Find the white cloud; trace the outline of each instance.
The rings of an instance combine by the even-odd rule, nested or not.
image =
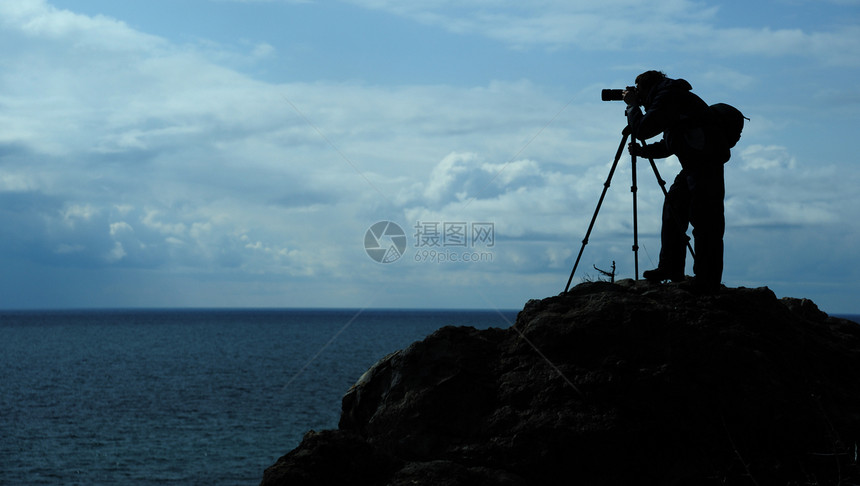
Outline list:
[[[39,185],[31,174],[15,173],[0,171],[0,191],[5,192],[27,192],[32,190]]]
[[[115,242],[113,247],[110,251],[105,257],[106,261],[110,263],[114,263],[119,261],[123,259],[127,255],[124,249],[122,244],[119,242]]]
[[[254,45],[251,53],[254,58],[257,59],[267,58],[273,55],[276,51],[275,47],[268,43],[263,42]]]
[[[369,8],[383,10],[459,34],[479,34],[519,48],[535,47],[573,47],[586,50],[615,51],[628,49],[646,53],[655,49],[687,50],[719,57],[739,55],[804,57],[839,66],[860,66],[860,55],[854,47],[860,42],[860,27],[850,26],[830,31],[807,31],[797,28],[756,28],[723,26],[722,22],[733,21],[720,16],[719,9],[702,2],[679,0],[668,2],[650,3],[627,0],[596,2],[569,2],[557,0],[513,4],[507,1],[440,1],[398,2],[383,0],[350,0],[356,4]]]
[[[856,67],[860,65],[860,56],[852,46],[856,46],[860,40],[860,27],[851,26],[837,29],[831,32],[808,32],[801,29],[773,29],[766,27],[757,29],[745,28],[714,29],[708,45],[712,51],[731,53],[735,55],[742,54],[769,57],[803,57],[821,61],[828,65]]]
[[[133,233],[134,231],[131,225],[123,221],[112,223],[111,222],[110,226],[110,235],[115,237],[123,233]]]
[[[73,226],[76,221],[90,221],[99,211],[98,209],[89,204],[71,204],[62,211],[62,218],[68,225]]]
[[[700,79],[704,80],[717,86],[721,86],[729,88],[734,92],[740,92],[748,90],[754,87],[759,80],[755,76],[729,68],[725,66],[717,66],[700,75]]]
[[[468,173],[477,168],[474,162],[478,157],[473,153],[451,153],[441,160],[431,172],[430,179],[424,191],[424,196],[431,201],[448,201],[452,199],[462,201],[468,194],[466,185],[471,185],[472,181],[458,181],[458,179],[472,179]]]
[[[29,37],[70,43],[72,48],[78,50],[89,48],[101,50],[149,50],[159,47],[166,47],[165,42],[157,37],[145,34],[130,28],[123,22],[102,16],[89,17],[53,7],[44,0],[17,0],[0,2],[0,24],[6,29],[20,32]]]
[[[314,0],[210,0],[218,3],[230,2],[241,3],[274,3],[297,4],[304,4],[313,3]]]
[[[56,253],[61,255],[64,254],[70,254],[80,252],[86,249],[83,245],[79,245],[59,244],[55,250]]]
[[[796,159],[791,155],[786,147],[780,146],[773,146],[751,145],[745,148],[739,153],[741,161],[740,166],[742,170],[760,170],[791,169],[795,167],[796,163]]]

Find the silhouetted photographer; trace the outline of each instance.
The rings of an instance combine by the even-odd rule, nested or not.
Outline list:
[[[644,278],[651,281],[684,281],[688,225],[692,225],[695,251],[693,290],[702,293],[713,293],[719,290],[723,271],[724,201],[725,189],[723,164],[729,160],[731,145],[720,139],[719,130],[709,120],[709,105],[691,91],[693,87],[684,79],[672,79],[658,71],[648,71],[637,76],[635,88],[629,87],[622,91],[622,99],[628,105],[626,111],[628,126],[634,140],[647,140],[661,133],[664,137],[657,142],[643,145],[633,142],[627,146],[631,155],[652,159],[676,155],[682,167],[667,193],[663,207],[661,237],[661,249],[657,268],[643,273]],[[644,115],[639,106],[645,106]]]

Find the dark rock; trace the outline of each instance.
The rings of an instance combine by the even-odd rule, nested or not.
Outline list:
[[[272,466],[266,469],[262,485],[343,485],[368,486],[384,484],[389,476],[401,467],[401,462],[389,455],[380,454],[361,437],[353,433],[338,430],[336,431],[308,432],[303,439],[300,446],[281,458]]]
[[[263,485],[341,484],[388,485],[561,485],[847,484],[860,482],[857,466],[857,444],[860,439],[860,325],[828,316],[806,299],[777,299],[769,289],[724,289],[716,295],[697,296],[674,284],[660,285],[628,280],[614,284],[597,282],[578,285],[566,294],[526,303],[513,328],[481,330],[448,326],[377,363],[345,394],[339,430],[310,435],[295,449],[266,471]]]

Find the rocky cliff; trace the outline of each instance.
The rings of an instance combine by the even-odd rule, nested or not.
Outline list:
[[[482,330],[449,326],[379,361],[344,395],[339,429],[308,433],[300,445],[266,470],[262,485],[559,485],[860,484],[857,461],[860,438],[860,324],[826,316],[809,300],[777,298],[769,289],[726,289],[714,296],[696,296],[673,284],[657,285],[631,280],[615,283],[583,283],[564,295],[528,302],[511,328]]]

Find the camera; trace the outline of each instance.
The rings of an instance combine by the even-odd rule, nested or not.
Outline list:
[[[636,86],[629,86],[624,89],[603,89],[601,93],[601,97],[602,101],[623,101],[623,92],[626,91],[636,92]]]

